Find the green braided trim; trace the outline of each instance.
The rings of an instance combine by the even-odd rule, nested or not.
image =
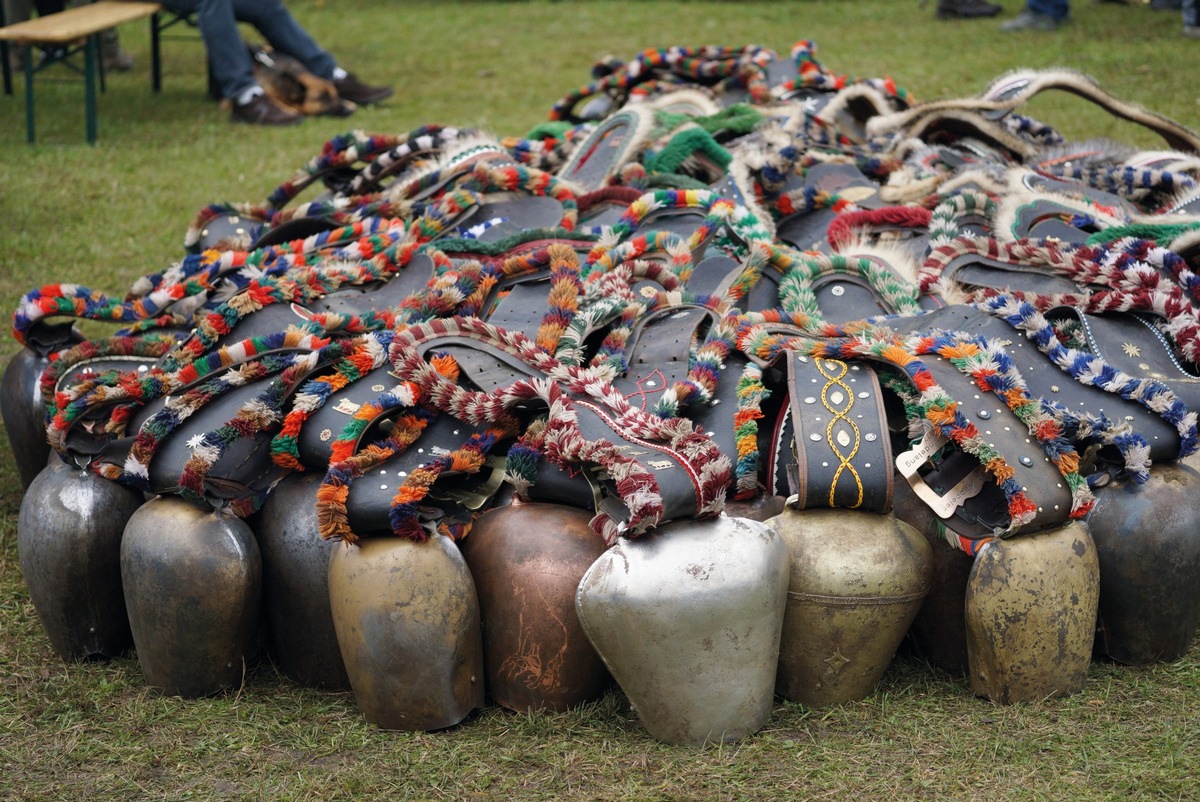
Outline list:
[[[571,130],[574,126],[570,123],[566,121],[549,121],[536,126],[525,135],[525,139],[534,140],[539,140],[547,138],[563,139],[567,132]]]
[[[643,163],[650,173],[673,173],[679,170],[687,160],[697,154],[702,155],[725,170],[731,162],[733,157],[706,131],[696,127],[689,127],[671,137],[670,141],[656,153],[648,153],[643,159]]]
[[[1087,238],[1085,245],[1100,245],[1126,238],[1153,240],[1159,243],[1168,243],[1182,235],[1200,228],[1200,222],[1172,224],[1151,224],[1147,223],[1113,226],[1094,233]]]

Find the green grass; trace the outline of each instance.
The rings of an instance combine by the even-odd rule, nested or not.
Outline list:
[[[14,470],[0,467],[0,799],[755,799],[759,798],[1044,799],[1195,799],[1200,749],[1200,649],[1173,664],[1135,670],[1097,662],[1082,693],[1065,700],[1001,708],[972,697],[967,686],[914,661],[898,660],[872,698],[823,712],[781,702],[762,733],[736,744],[702,750],[664,746],[647,736],[620,692],[567,715],[519,715],[489,708],[448,733],[381,733],[363,722],[350,695],[305,690],[279,676],[268,663],[254,668],[242,690],[208,700],[166,699],[145,689],[135,659],[66,665],[55,657],[40,630],[17,566],[15,527],[21,494]],[[322,43],[368,80],[395,82],[397,98],[346,121],[314,119],[290,131],[234,127],[204,95],[203,51],[198,42],[173,40],[165,45],[165,88],[159,97],[149,93],[148,35],[142,23],[122,29],[125,46],[139,59],[134,73],[113,76],[100,102],[100,141],[94,148],[83,143],[82,87],[77,83],[39,83],[39,145],[25,145],[22,94],[0,100],[0,299],[10,311],[23,293],[43,283],[72,281],[121,294],[135,278],[180,258],[183,232],[198,209],[213,201],[260,201],[333,135],[351,127],[393,134],[430,122],[477,126],[502,135],[521,134],[542,121],[554,100],[587,80],[591,62],[608,53],[627,59],[652,46],[759,43],[785,53],[796,38],[813,38],[828,68],[866,76],[890,75],[921,100],[977,93],[991,78],[1016,67],[1066,66],[1091,74],[1113,94],[1199,128],[1197,44],[1179,36],[1179,15],[1111,4],[1075,3],[1076,21],[1056,35],[1001,35],[994,21],[936,22],[931,8],[887,0],[740,3],[678,2],[296,2],[289,5]],[[1105,136],[1158,148],[1153,137],[1069,97],[1038,99],[1029,111],[1075,137]],[[5,361],[18,347],[9,337],[0,348]],[[1010,15],[1021,3],[1004,0]]]

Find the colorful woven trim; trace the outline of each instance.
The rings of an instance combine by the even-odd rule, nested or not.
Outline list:
[[[796,66],[798,77],[795,81],[786,82],[776,88],[775,93],[779,95],[785,95],[799,89],[806,89],[833,92],[857,83],[863,83],[881,92],[892,101],[901,107],[906,107],[915,101],[907,91],[897,86],[891,78],[887,77],[879,79],[863,79],[847,74],[839,75],[828,70],[816,58],[817,46],[812,40],[801,39],[796,41],[791,48],[791,56]]]
[[[882,228],[927,229],[932,216],[930,211],[920,207],[900,206],[892,206],[877,209],[842,212],[830,222],[826,232],[828,242],[835,250],[839,250],[861,237],[862,232]]]
[[[659,82],[671,84],[673,78],[709,86],[728,80],[731,85],[745,89],[755,104],[771,102],[771,94],[765,78],[765,65],[776,57],[773,52],[760,46],[751,45],[741,48],[710,46],[695,48],[676,47],[644,50],[629,63],[616,61],[605,64],[596,82],[579,87],[555,103],[549,113],[549,120],[576,120],[573,111],[581,100],[603,94],[615,98],[620,106],[636,87],[641,95],[647,95],[656,89]]]
[[[167,371],[160,364],[148,370],[119,373],[107,373],[62,389],[55,397],[56,410],[47,427],[47,436],[52,447],[61,453],[67,452],[66,434],[80,418],[102,407],[114,407],[110,416],[93,427],[94,432],[112,436],[120,436],[133,410],[154,399],[166,396],[204,381],[209,376],[273,352],[293,352],[318,349],[329,342],[314,335],[295,330],[286,332],[251,338],[224,346],[176,370]]]
[[[924,313],[918,299],[918,289],[900,277],[881,261],[869,257],[850,254],[824,254],[807,251],[802,252],[780,245],[761,246],[766,256],[766,264],[782,275],[779,285],[780,307],[793,320],[801,320],[806,330],[814,334],[820,333],[827,325],[813,290],[813,284],[822,277],[841,274],[862,279],[876,292],[883,306],[893,314],[918,315]]]
[[[739,334],[739,348],[760,360],[770,362],[784,350],[793,350],[814,357],[846,360],[869,359],[883,362],[904,371],[909,397],[905,407],[911,423],[935,428],[977,459],[1007,498],[1010,517],[1009,526],[997,535],[1011,535],[1034,520],[1036,507],[1013,479],[1013,469],[959,410],[958,403],[938,385],[919,355],[936,355],[945,357],[961,371],[973,377],[985,389],[991,389],[1024,421],[1068,482],[1074,497],[1072,515],[1081,516],[1090,508],[1090,492],[1078,473],[1078,458],[1055,420],[1040,414],[1040,406],[1030,397],[1020,378],[997,345],[951,333],[906,337],[875,335],[822,339],[764,334],[757,326],[746,327]]]
[[[157,359],[167,352],[177,341],[175,336],[168,334],[151,335],[139,337],[126,337],[116,336],[99,340],[87,340],[68,350],[54,354],[39,379],[39,386],[45,414],[49,420],[61,406],[69,403],[67,393],[60,395],[58,384],[63,376],[89,362],[112,357],[135,357],[148,359]],[[101,381],[116,381],[114,377]],[[88,377],[80,377],[81,382]]]
[[[388,331],[366,334],[349,343],[336,343],[325,348],[330,349],[335,345],[342,349],[339,359],[333,364],[332,371],[313,378],[300,387],[292,401],[291,409],[284,418],[280,430],[271,441],[272,459],[278,466],[292,470],[305,470],[298,453],[298,437],[300,430],[309,417],[324,405],[332,394],[387,363],[387,349],[392,339],[392,333]]]
[[[718,244],[741,248],[753,242],[772,240],[771,233],[747,208],[710,190],[658,190],[646,194],[632,203],[612,229],[610,236],[618,241],[634,234],[646,218],[655,211],[666,209],[696,209],[706,212],[705,218],[688,238],[690,250],[695,250],[717,230],[727,230],[730,240]]]
[[[987,301],[981,306],[1023,333],[1049,358],[1075,380],[1087,385],[1095,386],[1141,404],[1174,426],[1181,437],[1180,458],[1193,454],[1197,447],[1197,414],[1189,410],[1164,383],[1148,378],[1136,378],[1114,368],[1098,356],[1064,345],[1056,335],[1055,329],[1033,305],[1010,296],[998,296]],[[1149,449],[1145,441],[1135,433],[1125,434],[1126,426],[1119,429],[1096,429],[1104,442],[1111,442],[1121,448],[1128,470],[1137,482],[1148,479]]]
[[[931,213],[928,226],[930,248],[937,248],[948,244],[963,235],[963,222],[971,218],[982,218],[989,226],[996,216],[998,206],[995,197],[985,192],[970,190],[964,190],[940,198]]]
[[[657,524],[664,508],[652,475],[610,442],[588,442],[579,435],[572,404],[587,404],[611,421],[613,430],[648,443],[657,442],[679,455],[695,476],[698,516],[716,515],[723,506],[724,490],[731,480],[729,461],[710,440],[683,418],[661,418],[635,409],[602,375],[594,370],[564,366],[523,335],[505,331],[473,318],[454,318],[408,328],[398,333],[391,349],[396,375],[417,384],[435,407],[474,425],[493,424],[517,433],[509,409],[527,400],[541,399],[550,409],[545,440],[547,457],[563,466],[584,463],[601,465],[613,477],[631,518],[619,523],[600,511],[592,526],[610,539],[621,533],[632,537]],[[527,364],[533,377],[489,393],[469,390],[448,381],[419,356],[418,345],[448,336],[466,336],[504,351]]]

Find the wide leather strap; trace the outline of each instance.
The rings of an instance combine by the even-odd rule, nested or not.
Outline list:
[[[792,480],[794,497],[788,504],[797,508],[836,507],[884,513],[890,510],[892,502],[893,463],[882,393],[875,371],[865,364],[805,356],[795,352],[788,352],[786,358],[793,434],[791,442],[782,445],[793,450],[788,471]]]
[[[1060,404],[1072,413],[1104,417],[1113,422],[1126,421],[1134,431],[1142,435],[1150,446],[1152,460],[1178,457],[1179,436],[1174,426],[1136,401],[1124,399],[1120,395],[1077,381],[1051,361],[1019,331],[1000,319],[972,307],[952,305],[918,318],[893,320],[888,324],[893,328],[911,331],[928,331],[938,328],[981,335],[990,339],[1008,342],[1006,349],[1032,396]],[[1118,348],[1114,346],[1105,349],[1112,355]],[[1096,326],[1098,332],[1104,327]]]

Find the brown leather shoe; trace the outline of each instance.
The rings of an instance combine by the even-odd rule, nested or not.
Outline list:
[[[275,126],[293,125],[301,122],[302,116],[283,107],[266,94],[256,96],[248,102],[243,104],[234,103],[231,114],[231,122]]]
[[[345,77],[339,80],[335,78],[333,82],[341,98],[360,105],[365,105],[379,102],[393,95],[393,88],[389,86],[371,86],[363,83],[352,73],[348,73]]]

